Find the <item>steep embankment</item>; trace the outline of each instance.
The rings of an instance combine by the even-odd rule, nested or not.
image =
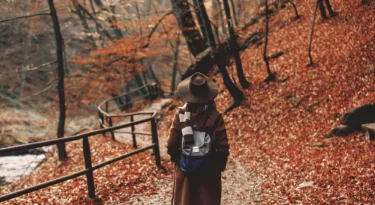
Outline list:
[[[285,55],[271,61],[271,69],[277,73],[278,81],[268,84],[261,82],[266,76],[264,63],[262,59],[262,46],[246,50],[242,56],[246,76],[253,82],[252,87],[245,91],[246,98],[241,107],[226,115],[227,129],[232,141],[232,158],[239,158],[251,170],[263,178],[264,182],[261,187],[262,197],[261,204],[283,204],[298,203],[307,204],[342,203],[351,204],[374,203],[375,175],[373,171],[375,147],[372,142],[366,141],[362,132],[346,138],[335,138],[325,139],[324,136],[339,123],[340,117],[348,110],[362,104],[375,102],[374,73],[375,61],[375,4],[361,5],[359,1],[331,1],[339,15],[324,22],[318,19],[314,36],[313,54],[315,66],[307,68],[308,60],[307,52],[308,41],[315,1],[309,0],[297,1],[302,18],[296,21],[292,21],[293,13],[285,9],[271,19],[269,55],[282,50]],[[229,96],[226,91],[216,99],[219,108],[223,109],[227,104]],[[298,186],[305,182],[310,182],[311,187],[303,188]]]

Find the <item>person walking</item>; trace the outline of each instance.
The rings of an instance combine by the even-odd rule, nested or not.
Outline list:
[[[229,153],[229,146],[224,121],[222,115],[217,111],[214,100],[218,93],[218,87],[213,81],[203,74],[198,72],[194,74],[190,77],[180,82],[177,88],[178,95],[186,102],[184,106],[179,108],[175,114],[173,122],[170,129],[167,145],[168,153],[175,164],[175,172],[173,192],[172,204],[177,205],[220,205],[222,188],[221,183],[221,172],[225,170]]]

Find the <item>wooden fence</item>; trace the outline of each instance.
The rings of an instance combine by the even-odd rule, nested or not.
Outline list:
[[[86,175],[87,180],[88,194],[89,198],[96,198],[95,191],[93,172],[95,170],[139,153],[152,149],[155,156],[155,162],[157,167],[161,168],[160,155],[156,119],[156,112],[141,112],[121,114],[111,114],[112,110],[108,110],[110,102],[116,100],[116,98],[127,98],[129,95],[142,89],[147,89],[147,94],[132,100],[131,103],[144,99],[152,100],[160,94],[158,87],[154,85],[148,85],[120,96],[105,101],[98,106],[99,120],[101,129],[73,136],[50,140],[10,147],[0,149],[0,156],[8,155],[12,153],[24,151],[31,149],[40,148],[46,146],[56,145],[59,143],[64,143],[73,141],[82,140],[83,146],[83,152],[85,164],[85,169],[69,175],[38,184],[34,186],[19,190],[0,196],[0,202],[1,202],[50,186],[84,175]],[[133,143],[133,147],[137,148],[136,139],[136,134],[152,136],[152,144],[109,160],[95,165],[92,164],[90,146],[88,138],[91,137],[96,137],[100,134],[104,135],[109,132],[111,133],[113,140],[116,132],[128,133],[132,135]],[[141,124],[148,123],[149,121],[151,125],[151,132],[135,132],[135,126]],[[130,122],[123,124],[113,125],[113,118],[130,118]],[[134,116],[146,115],[146,118],[138,120],[134,120]],[[130,132],[119,131],[121,129],[128,128],[132,128]]]

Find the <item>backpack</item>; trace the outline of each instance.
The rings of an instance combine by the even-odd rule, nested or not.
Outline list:
[[[205,125],[209,117],[207,116],[201,128],[197,125],[192,125],[193,131],[193,138],[194,138],[193,142],[185,142],[184,137],[182,137],[181,147],[180,166],[181,170],[186,174],[202,174],[206,173],[211,169],[212,163],[210,159],[211,145],[211,138],[209,134],[205,130]]]

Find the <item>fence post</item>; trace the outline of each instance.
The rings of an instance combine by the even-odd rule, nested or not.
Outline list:
[[[126,103],[127,107],[126,105],[127,110],[131,108],[132,107],[131,100],[131,96],[128,95],[130,89],[129,88],[129,84],[127,84],[126,87],[126,93],[125,97]]]
[[[152,94],[152,90],[150,85],[147,85],[147,89],[150,102],[152,102],[153,98]]]
[[[86,172],[88,191],[88,196],[93,199],[96,198],[95,193],[95,189],[93,176],[93,172],[91,158],[90,146],[89,144],[88,137],[83,137],[83,148],[85,164],[85,168],[89,171]]]
[[[161,167],[160,157],[159,144],[158,139],[157,126],[155,118],[154,117],[151,121],[152,138],[152,143],[155,144],[155,148],[154,146],[153,151],[155,155],[155,159],[157,167]]]
[[[109,121],[109,126],[112,127],[113,125],[112,118],[110,117],[108,117]],[[115,136],[113,131],[109,131],[111,132],[111,136],[113,140],[115,140]]]
[[[148,84],[147,80],[146,73],[144,70],[142,73],[145,84],[146,86]]]
[[[132,124],[131,128],[133,143],[133,148],[137,148],[136,137],[135,132],[134,134],[135,128],[134,124],[133,126]],[[134,121],[134,117],[132,114],[130,117],[130,121],[133,122]]]
[[[98,110],[98,114],[100,121],[100,125],[99,123],[100,129],[101,129],[105,128],[103,126],[104,122],[104,118],[103,114],[99,111]]]

